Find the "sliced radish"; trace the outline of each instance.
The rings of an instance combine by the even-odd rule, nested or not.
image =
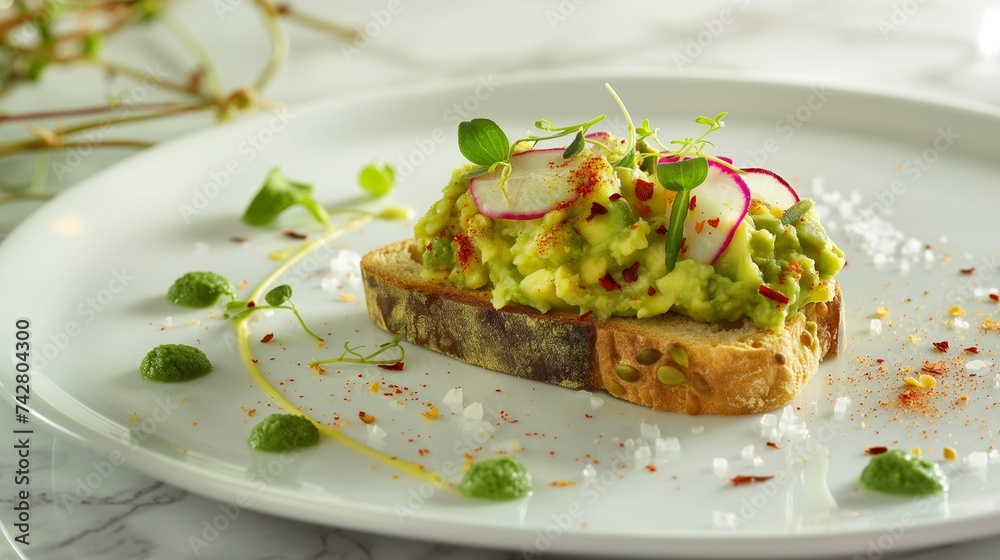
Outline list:
[[[690,258],[704,264],[714,264],[731,242],[737,228],[744,218],[749,208],[751,197],[750,191],[743,179],[736,173],[717,163],[709,161],[707,179],[691,192],[691,201],[689,205],[689,212],[684,224],[684,239],[680,256]]]
[[[473,178],[470,182],[470,192],[476,206],[482,214],[490,218],[524,220],[539,218],[553,210],[566,207],[597,186],[579,179],[589,170],[580,171],[581,167],[590,163],[594,158],[579,156],[568,159],[562,158],[563,148],[524,151],[510,158],[511,170],[503,190],[499,186],[500,171]]]
[[[743,168],[745,174],[741,176],[750,190],[752,198],[760,200],[773,207],[783,210],[787,209],[800,200],[795,190],[783,178],[769,170],[760,168]]]

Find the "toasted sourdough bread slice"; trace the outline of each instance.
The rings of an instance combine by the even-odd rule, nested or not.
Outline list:
[[[373,321],[388,332],[399,333],[406,340],[465,362],[509,374],[579,390],[606,390],[614,396],[659,410],[697,414],[740,415],[772,410],[789,402],[799,393],[823,357],[839,353],[843,339],[842,299],[838,285],[834,301],[809,305],[788,320],[781,334],[760,328],[749,320],[728,324],[706,324],[672,312],[656,318],[581,319],[577,314],[553,311],[544,314],[523,305],[511,304],[497,311],[492,305],[489,291],[467,290],[422,279],[416,239],[386,245],[365,255],[361,262],[367,307]],[[688,363],[685,368],[671,360],[669,350],[674,344],[684,349]]]

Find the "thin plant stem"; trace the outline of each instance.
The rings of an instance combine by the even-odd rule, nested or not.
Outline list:
[[[56,195],[50,193],[24,192],[3,193],[0,193],[0,204],[2,204],[19,201],[30,201],[34,200],[39,201],[47,201],[52,199]]]
[[[59,150],[79,148],[106,147],[134,148],[143,149],[151,146],[155,143],[142,140],[109,140],[78,142],[65,142],[57,144],[52,144],[41,139],[36,140],[26,141],[0,146],[0,157],[19,152],[42,150]]]
[[[179,19],[169,12],[164,12],[159,19],[170,30],[197,61],[206,78],[207,87],[211,96],[216,100],[223,100],[224,92],[217,68],[211,58],[198,40]]]
[[[288,12],[284,14],[285,18],[295,23],[330,33],[347,41],[354,41],[358,39],[360,35],[359,31],[354,27],[348,26],[325,20],[291,7],[289,7]]]
[[[24,113],[8,115],[0,114],[0,123],[4,123],[33,120],[53,119],[67,117],[86,116],[106,113],[114,111],[120,107],[116,105],[103,105],[99,106],[36,112],[32,113]],[[179,102],[166,102],[162,103],[154,103],[138,104],[130,106],[130,109],[137,110],[153,110],[173,108],[183,104]]]
[[[121,74],[129,77],[137,81],[143,81],[148,77],[148,73],[132,67],[119,63],[104,60],[96,61],[91,61],[87,60],[91,63],[108,72]],[[176,81],[159,78],[155,82],[156,86],[183,94],[200,98],[207,98],[203,93],[190,88],[185,84]]]
[[[51,152],[46,150],[38,154],[35,159],[35,165],[33,170],[32,177],[27,189],[28,193],[40,193],[43,189],[46,181],[48,168]]]
[[[287,37],[278,17],[278,11],[271,0],[254,0],[261,12],[266,31],[271,43],[271,55],[265,67],[253,85],[256,92],[260,92],[267,86],[284,64],[287,59],[289,50]]]

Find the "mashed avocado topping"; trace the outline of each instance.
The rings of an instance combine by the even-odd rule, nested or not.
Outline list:
[[[807,303],[829,301],[834,296],[833,278],[844,265],[843,253],[830,240],[812,209],[787,225],[781,222],[785,211],[753,198],[747,213],[732,233],[732,240],[713,265],[686,258],[683,240],[679,259],[669,272],[664,261],[669,211],[676,192],[666,189],[637,160],[630,165],[620,166],[626,140],[605,136],[602,142],[589,145],[574,157],[583,160],[579,168],[587,170],[577,199],[533,219],[489,218],[480,212],[469,188],[471,164],[455,170],[441,197],[414,226],[423,259],[423,277],[464,288],[488,290],[497,309],[515,301],[546,313],[552,309],[574,311],[602,318],[614,316],[652,317],[672,311],[706,322],[731,322],[747,317],[760,326],[779,332],[787,318]],[[691,192],[691,207],[697,205],[698,189]],[[715,219],[694,227],[712,229]],[[514,152],[531,148],[520,144]]]

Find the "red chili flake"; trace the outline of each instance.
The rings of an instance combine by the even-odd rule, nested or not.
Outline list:
[[[647,295],[651,297],[655,295],[657,292],[655,288],[651,286],[649,286],[647,290]]]
[[[876,359],[876,363],[881,364],[882,364],[886,361],[885,360],[881,358],[877,358],[879,359]]]
[[[640,265],[640,261],[636,261],[636,262],[622,272],[623,279],[628,283],[634,282],[638,280],[638,270]]]
[[[922,365],[921,370],[928,373],[939,375],[947,373],[945,366],[943,361],[936,362],[932,362],[929,360],[925,360]]]
[[[968,267],[970,268],[960,269],[960,274],[970,275],[974,274],[975,268],[976,267]]]
[[[359,417],[362,422],[366,424],[371,424],[375,422],[375,416],[368,414],[363,411],[359,411]]]
[[[763,482],[775,478],[771,476],[741,475],[737,475],[730,480],[734,486],[739,486],[759,482]]]
[[[635,196],[638,201],[643,202],[650,200],[652,198],[654,190],[654,184],[650,182],[641,179],[637,179],[635,189]]]
[[[604,215],[608,213],[607,208],[597,202],[593,202],[591,207],[591,211],[590,215],[586,219],[586,221],[589,222],[599,215]]]
[[[695,223],[695,232],[699,234],[703,231],[705,225],[705,221],[703,220]]]
[[[622,195],[618,193],[612,193],[614,194],[610,195],[609,200],[611,202],[613,202],[623,197],[622,196]]]
[[[580,321],[581,320],[584,320],[590,316],[593,312],[592,310],[589,310],[579,316]]]
[[[964,349],[964,353],[965,352],[972,354],[979,354],[979,350],[977,346],[971,346],[973,347],[968,347]]]
[[[602,287],[607,291],[611,291],[620,290],[621,286],[617,282],[611,275],[609,272],[604,277],[600,278],[599,281]]]
[[[780,446],[776,443],[772,441],[767,441],[766,444],[769,447],[775,449],[780,449]]]
[[[649,472],[656,472],[657,468],[653,465],[646,465],[645,469]]]
[[[266,343],[273,339],[274,335],[273,333],[269,333],[265,335],[264,336],[260,342],[262,343]]]
[[[712,228],[716,228],[719,226],[720,220],[719,218],[713,218],[708,220],[707,221],[708,225],[712,227]]]
[[[456,261],[460,264],[462,270],[466,270],[470,264],[475,254],[475,249],[471,240],[467,234],[459,234],[454,236],[453,237],[453,242],[456,246],[455,257]]]
[[[657,234],[664,235],[667,233],[667,229],[665,225],[661,225],[655,230]]]
[[[594,417],[590,414],[585,413],[584,416],[589,419],[590,419]]]
[[[247,304],[247,308],[251,308],[255,307],[255,303],[253,301],[249,301]]]
[[[394,364],[378,364],[379,368],[392,371],[401,371],[404,367],[404,363],[401,361]]]
[[[308,235],[300,233],[293,231],[287,231],[283,233],[286,237],[299,240],[306,239]]]
[[[232,236],[229,240],[235,243],[243,243],[247,242],[247,238],[239,236]]]
[[[767,286],[762,284],[758,289],[758,293],[781,304],[788,304],[790,300],[788,297],[783,294],[772,289]]]
[[[989,299],[994,302],[1000,302],[1000,295],[994,293],[990,293],[989,295]]]
[[[689,211],[694,211],[696,207],[696,196],[692,196],[689,203]]]
[[[939,342],[932,342],[933,347],[940,352],[944,353],[949,350],[949,341],[941,341]]]
[[[884,446],[875,446],[871,447],[865,447],[865,453],[869,455],[877,455],[882,454],[888,451],[888,448]]]

